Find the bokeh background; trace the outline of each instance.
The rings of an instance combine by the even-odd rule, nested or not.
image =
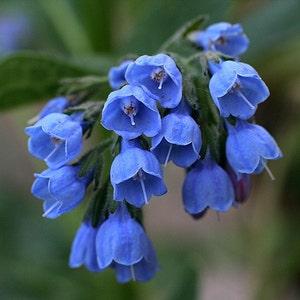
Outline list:
[[[221,21],[241,23],[251,42],[248,52],[242,56],[241,60],[250,64],[257,70],[267,84],[271,92],[270,98],[259,106],[256,116],[257,123],[263,126],[274,136],[281,148],[284,156],[280,161],[270,162],[269,166],[277,180],[272,181],[266,172],[253,177],[251,194],[247,202],[219,217],[213,212],[207,213],[204,218],[196,221],[184,212],[181,201],[181,186],[184,176],[183,171],[171,164],[165,170],[166,183],[169,190],[168,195],[153,199],[144,210],[146,228],[156,247],[162,269],[150,283],[117,284],[111,269],[99,274],[93,274],[84,269],[69,269],[68,258],[73,237],[81,221],[84,204],[73,212],[54,220],[42,219],[42,202],[30,195],[30,188],[33,181],[33,173],[41,171],[44,167],[27,153],[27,138],[24,133],[27,120],[36,115],[47,99],[42,99],[37,103],[12,107],[0,113],[0,299],[14,300],[49,299],[144,299],[167,300],[171,299],[238,300],[266,299],[279,300],[295,300],[300,298],[300,72],[300,0],[146,0],[142,1],[100,0],[0,0],[0,59],[13,52],[23,49],[54,54],[66,59],[72,59],[96,72],[105,59],[116,62],[118,57],[131,53],[151,55],[182,24],[200,14],[209,15],[207,25]]]

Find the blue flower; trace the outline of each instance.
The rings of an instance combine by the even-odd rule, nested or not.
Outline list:
[[[114,200],[122,200],[126,199],[127,202],[137,207],[140,207],[149,201],[153,193],[156,196],[164,194],[168,191],[167,190],[163,180],[163,173],[160,165],[155,156],[149,151],[141,149],[136,141],[130,141],[123,140],[121,153],[117,156],[115,158],[111,166],[110,175],[112,184],[114,188]]]
[[[70,257],[69,260],[69,266],[72,268],[77,268],[83,265],[85,265],[87,269],[93,272],[98,272],[103,270],[98,267],[98,264],[96,250],[96,237],[98,230],[99,226],[97,227],[93,227],[90,220],[85,220],[81,225],[78,230],[72,244]]]
[[[228,162],[237,175],[241,173],[254,174],[259,173],[264,169],[268,170],[266,165],[266,161],[272,159],[278,159],[282,157],[282,154],[277,144],[271,135],[262,127],[258,125],[249,123],[245,121],[237,119],[235,126],[231,125],[230,123],[226,122],[228,132],[228,136],[226,142],[226,154]]]
[[[109,266],[115,268],[117,275],[117,279],[121,282],[126,282],[131,279],[141,281],[145,281],[151,279],[158,269],[157,260],[155,252],[152,244],[141,225],[131,217],[124,203],[122,202],[114,213],[109,216],[107,220],[103,222],[98,231],[96,238],[96,248],[99,267],[103,269]]]
[[[176,165],[185,168],[189,167],[193,163],[199,158],[199,152],[201,148],[202,142],[201,132],[199,127],[193,118],[188,113],[190,112],[183,111],[176,108],[169,114],[162,119],[162,127],[158,134],[152,138],[152,146],[151,150],[158,159],[159,162],[166,165],[168,161],[172,160]]]
[[[158,54],[154,56],[143,55],[136,59],[135,62],[129,65],[125,74],[125,78],[130,85],[141,86],[150,97],[160,102],[161,106],[168,108],[173,108],[178,105],[182,97],[182,76],[173,59],[169,56],[165,54]]]
[[[137,137],[144,133],[145,135],[150,137],[156,135],[161,126],[161,119],[155,101],[145,94],[145,93],[141,87],[127,85],[120,89],[110,93],[102,111],[102,124],[106,129],[114,131],[125,139],[132,139]]]
[[[235,199],[234,191],[231,180],[225,170],[218,165],[216,163],[213,159],[210,154],[207,154],[204,160],[198,160],[187,174],[182,189],[182,196],[185,209],[189,214],[197,214],[203,212],[208,207],[216,211],[225,212],[231,207]]]
[[[79,205],[85,196],[87,186],[92,181],[92,171],[82,178],[78,178],[79,166],[64,166],[58,169],[47,169],[39,174],[35,174],[36,179],[33,184],[31,191],[34,196],[44,201],[44,212],[43,216],[49,218],[56,218],[65,213],[69,212]]]
[[[109,71],[109,75],[108,73],[109,78],[109,82],[110,86],[114,89],[117,89],[126,84],[125,73],[129,64],[134,61],[132,60],[125,60],[118,66],[112,67]]]
[[[63,113],[64,109],[69,105],[69,102],[67,98],[63,97],[58,97],[53,99],[52,99],[49,101],[47,103],[39,114],[39,119],[41,119],[47,115],[53,113]]]
[[[75,121],[68,115],[57,113],[52,113],[39,120],[35,125],[25,128],[26,133],[31,136],[28,142],[28,148],[30,153],[34,156],[45,161],[49,168],[58,168],[71,161],[78,156],[82,148],[82,128],[80,122]]]
[[[232,24],[225,22],[220,22],[207,27],[205,31],[199,31],[195,32],[190,35],[190,39],[207,51],[209,50],[214,51],[220,52],[226,55],[236,57],[246,51],[249,45],[249,41],[247,37],[243,32],[243,27],[239,24]]]
[[[247,119],[253,116],[257,108],[258,104],[266,100],[269,95],[269,91],[267,87],[256,71],[249,65],[244,63],[231,61],[226,61],[221,63],[219,71],[214,73],[209,83],[209,88],[213,101],[220,111],[221,116],[226,117],[230,115],[243,119]]]

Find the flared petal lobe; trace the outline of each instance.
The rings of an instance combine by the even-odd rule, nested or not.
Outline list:
[[[228,136],[226,142],[226,154],[228,162],[236,174],[243,173],[251,174],[254,173],[258,173],[262,171],[266,165],[266,160],[273,159],[278,159],[282,157],[282,153],[273,137],[261,126],[255,124],[251,124],[242,120],[237,120],[235,126],[232,125],[227,122]]]
[[[109,266],[115,269],[118,281],[121,282],[126,282],[132,279],[142,281],[150,280],[154,275],[158,269],[157,260],[155,252],[152,244],[141,225],[131,217],[124,203],[122,201],[113,215],[112,213],[105,222],[100,227],[96,239],[96,248],[98,259],[99,268],[104,268]]]
[[[51,114],[52,113],[63,113],[64,109],[69,105],[69,102],[67,98],[63,97],[59,97],[52,99],[46,104],[42,110],[39,115],[40,120],[41,119],[47,115]]]
[[[112,268],[115,269],[116,275],[118,282],[123,283],[130,281],[130,280],[143,282],[151,280],[156,273],[159,269],[157,261],[157,257],[153,246],[149,238],[148,243],[149,250],[148,257],[143,259],[137,263],[131,266],[128,266],[116,263],[112,263]]]
[[[129,147],[127,148],[123,147],[121,152],[114,160],[112,164],[110,174],[111,178],[111,182],[114,188],[114,200],[125,200],[136,207],[140,207],[149,201],[152,195],[158,196],[167,192],[167,190],[163,180],[163,172],[161,167],[155,156],[151,152],[135,147]]]
[[[24,132],[31,136],[28,141],[28,147],[30,154],[45,161],[49,168],[55,169],[60,167],[71,161],[78,156],[82,149],[82,128],[80,122],[73,121],[71,117],[67,115],[58,113],[52,113],[47,115],[36,123],[35,125],[27,127]]]
[[[215,104],[219,109],[221,116],[226,117],[230,115],[246,120],[252,117],[257,109],[257,105],[267,99],[269,95],[269,91],[267,87],[256,71],[249,65],[244,63],[231,61],[226,61],[221,64],[219,70],[214,73],[209,83],[209,87],[210,93]]]
[[[201,148],[202,142],[201,132],[199,127],[195,121],[191,116],[182,114],[171,113],[162,119],[162,127],[158,134],[152,138],[152,145],[151,150],[155,155],[159,162],[166,165],[168,161],[172,160],[177,166],[187,168],[199,158],[199,152]]]
[[[190,37],[196,44],[200,46],[205,50],[215,51],[220,52],[226,55],[236,57],[243,53],[247,50],[249,45],[249,41],[246,35],[244,34],[242,26],[239,24],[232,24],[225,22],[219,22],[208,27],[203,31],[198,31],[193,33]]]
[[[182,196],[185,209],[189,214],[197,214],[203,212],[208,207],[216,211],[225,212],[231,207],[235,199],[233,186],[228,174],[209,157],[205,157],[205,160],[198,160],[187,174],[183,185]]]
[[[110,86],[114,89],[117,89],[121,87],[126,84],[125,73],[129,64],[134,61],[132,60],[125,60],[118,66],[112,67],[109,71],[109,75],[108,73],[109,78],[109,82]]]
[[[72,244],[70,256],[69,261],[69,266],[72,268],[77,268],[83,265],[85,265],[87,269],[93,272],[98,272],[103,270],[99,268],[98,263],[96,251],[96,238],[98,227],[93,227],[90,220],[85,220],[81,225],[78,230]]]
[[[127,85],[118,90],[110,93],[102,111],[102,124],[106,129],[114,131],[125,139],[133,139],[144,133],[145,135],[150,137],[156,135],[161,126],[161,122],[160,115],[157,108],[155,100],[151,99],[140,87]]]
[[[56,218],[63,214],[72,210],[80,204],[84,197],[86,192],[86,188],[93,178],[91,172],[84,177],[79,179],[78,176],[79,166],[64,166],[58,169],[48,169],[39,174],[35,174],[36,179],[32,186],[31,191],[34,196],[44,201],[44,216],[48,218]]]
[[[161,53],[153,56],[145,55],[141,56],[128,66],[125,76],[126,79],[129,84],[135,86],[141,86],[148,96],[160,102],[161,106],[168,108],[173,108],[178,105],[182,97],[182,75],[175,62],[170,56]]]

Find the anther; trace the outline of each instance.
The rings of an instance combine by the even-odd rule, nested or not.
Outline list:
[[[130,102],[130,104],[126,106],[124,104],[123,109],[124,113],[129,117],[131,121],[131,125],[134,126],[136,124],[134,118],[135,117],[137,113],[136,108],[133,102]]]
[[[166,78],[166,74],[164,70],[160,67],[157,68],[151,73],[150,78],[156,82],[159,83],[158,88],[158,89],[162,89],[162,86]]]

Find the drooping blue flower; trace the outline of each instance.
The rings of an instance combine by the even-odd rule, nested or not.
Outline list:
[[[246,35],[244,34],[242,26],[239,24],[231,24],[227,22],[219,22],[208,27],[203,31],[197,31],[190,35],[190,39],[198,45],[202,47],[206,52],[207,50],[220,52],[226,55],[236,57],[246,51],[249,45],[249,41]]]
[[[123,140],[122,145],[122,150],[120,154],[116,156],[111,166],[110,175],[112,185],[114,188],[114,199],[118,201],[125,199],[127,202],[137,207],[140,207],[149,201],[152,195],[158,196],[166,193],[167,190],[163,180],[163,171],[156,157],[150,152],[141,148],[137,141],[129,141]]]
[[[64,114],[56,113],[47,115],[32,126],[25,128],[26,133],[31,136],[28,142],[28,148],[30,153],[34,156],[45,161],[49,168],[53,169],[58,168],[71,161],[78,156],[82,148],[82,128],[80,122],[72,120],[72,117]]]
[[[220,111],[221,116],[226,117],[230,115],[243,119],[247,119],[253,116],[257,108],[257,105],[267,99],[269,95],[269,91],[266,85],[255,70],[249,65],[244,63],[231,61],[226,61],[220,64],[220,69],[215,73],[213,75],[209,83],[209,88],[213,101]]]
[[[168,161],[172,160],[176,165],[185,168],[189,167],[193,163],[199,158],[199,152],[201,148],[202,142],[201,132],[199,127],[193,118],[188,114],[191,112],[187,109],[181,109],[181,106],[186,106],[185,104],[181,104],[169,114],[162,119],[162,127],[158,134],[152,138],[152,146],[151,150],[155,155],[160,163],[166,165]],[[183,99],[181,103],[184,103]]]
[[[191,214],[197,214],[203,212],[208,207],[216,211],[225,212],[231,207],[235,199],[234,191],[231,180],[225,170],[218,165],[216,163],[209,153],[203,160],[198,160],[187,174],[182,189],[182,196],[185,210]]]
[[[129,65],[125,74],[125,78],[130,85],[141,86],[150,97],[160,102],[161,106],[168,108],[173,108],[178,105],[182,97],[182,75],[175,62],[170,56],[161,53],[153,56],[143,55],[136,59],[135,62]]]
[[[144,133],[145,135],[150,137],[156,135],[161,126],[161,120],[159,112],[156,105],[155,100],[151,99],[143,90],[142,88],[135,86],[127,85],[120,89],[110,93],[102,111],[102,124],[106,129],[114,131],[125,139],[133,139]]]
[[[52,113],[63,113],[64,109],[69,105],[69,102],[67,98],[63,97],[58,97],[53,99],[52,99],[49,101],[47,103],[43,108],[39,114],[39,119],[41,119],[47,115],[51,114]]]
[[[126,84],[125,73],[129,64],[134,61],[132,60],[125,60],[118,66],[112,67],[109,71],[108,78],[109,76],[109,83],[110,85],[113,89],[117,89]]]
[[[124,203],[122,202],[114,213],[109,216],[107,220],[103,222],[98,231],[96,238],[96,248],[98,259],[98,264],[101,269],[105,268],[109,266],[115,268],[117,275],[117,279],[121,282],[126,282],[131,279],[141,281],[145,281],[151,279],[158,269],[157,258],[152,244],[141,225],[131,217]]]
[[[92,181],[92,172],[90,172],[85,176],[79,179],[78,176],[79,166],[64,166],[58,169],[47,169],[39,174],[35,174],[36,178],[32,186],[31,191],[34,196],[44,201],[43,208],[44,208],[44,212],[43,216],[51,219],[56,218],[65,213],[69,212],[79,205],[85,196],[87,186]]]
[[[282,157],[282,154],[277,144],[271,135],[261,126],[255,124],[251,124],[245,121],[237,119],[235,126],[231,125],[228,121],[226,124],[228,132],[228,136],[226,142],[226,154],[228,162],[237,175],[241,173],[254,174],[259,173],[264,169],[268,170],[266,164],[267,160],[274,159],[278,159]]]
[[[99,226],[94,228],[91,223],[91,220],[87,219],[82,223],[77,232],[72,244],[71,251],[69,259],[69,266],[72,268],[77,268],[83,265],[85,265],[87,269],[93,272],[99,272],[103,270],[99,268],[98,263],[96,251],[96,237],[98,230]]]

